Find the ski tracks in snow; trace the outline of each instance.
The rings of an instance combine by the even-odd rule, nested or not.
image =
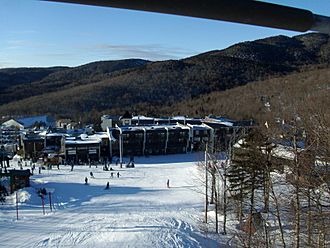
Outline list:
[[[186,222],[175,217],[160,217],[159,215],[172,216],[174,214],[167,211],[156,216],[152,214],[148,217],[139,215],[138,213],[114,216],[102,217],[98,218],[92,217],[87,217],[85,213],[80,213],[80,226],[76,224],[70,228],[71,222],[69,219],[58,225],[55,232],[49,233],[49,236],[36,243],[28,245],[30,247],[137,247],[152,247],[156,248],[173,247],[196,248],[204,246],[199,241],[203,237],[197,233],[193,226]],[[132,245],[132,240],[136,240],[133,246]],[[77,222],[77,215],[73,217]]]
[[[196,239],[195,234],[193,231],[193,227],[189,224],[181,220],[173,218],[163,218],[165,219],[156,220],[161,223],[162,223],[163,227],[163,228],[162,232],[159,232],[159,236],[157,238],[158,243],[159,241],[159,245],[158,247],[194,247],[202,247],[198,240]]]

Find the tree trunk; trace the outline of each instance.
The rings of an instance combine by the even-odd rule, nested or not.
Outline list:
[[[249,233],[248,246],[249,248],[251,247],[252,237],[252,230],[253,218],[254,202],[254,182],[253,184],[254,179],[253,178],[252,183],[251,195],[250,202],[250,216],[251,220],[249,224],[249,228],[248,233]]]
[[[268,147],[267,150],[267,157],[266,168],[264,171],[264,212],[269,212],[269,203],[270,185],[270,179],[271,161],[271,151],[268,150]]]
[[[280,212],[279,207],[278,200],[275,194],[272,183],[270,185],[271,192],[274,199],[276,211],[276,216],[279,226],[281,235],[281,239],[283,247],[286,248],[286,245],[284,235],[283,227],[282,225]]]
[[[244,201],[243,196],[243,182],[241,182],[241,186],[239,195],[238,216],[239,222],[242,222],[243,216],[243,199]]]
[[[300,171],[298,161],[298,156],[296,140],[296,134],[294,134],[293,140],[294,152],[295,156],[294,160],[295,182],[295,247],[298,248],[300,247],[300,213],[300,194],[299,196],[300,191],[300,187],[299,183],[300,177]]]
[[[214,188],[215,204],[215,225],[216,233],[219,233],[218,226],[218,209],[219,205],[218,198],[218,193],[214,184]],[[214,177],[215,179],[215,176]]]
[[[215,189],[216,185],[216,179],[215,172],[216,172],[214,168],[212,168],[211,171],[211,178],[212,176],[211,185],[211,197],[210,204],[214,204],[216,196],[215,197],[216,191]]]
[[[308,240],[308,247],[311,247],[312,243],[312,214],[311,197],[311,190],[308,186],[307,193],[308,209],[308,215],[307,224]]]

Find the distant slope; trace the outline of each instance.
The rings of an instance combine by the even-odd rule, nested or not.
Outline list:
[[[28,84],[32,82],[40,80],[45,77],[52,73],[59,72],[59,71],[67,69],[67,67],[51,67],[49,68],[14,68],[0,69],[0,92],[10,87],[21,84]]]
[[[118,66],[107,64],[94,63],[76,68],[71,68],[53,73],[39,81],[13,87],[3,92],[1,98],[3,104],[0,108],[1,115],[29,113],[48,113],[73,116],[91,112],[99,112],[120,113],[124,110],[129,110],[141,113],[161,114],[166,106],[180,106],[175,104],[179,102],[191,100],[210,93],[227,90],[252,82],[279,77],[320,65],[327,67],[330,63],[330,40],[328,35],[311,33],[294,37],[277,36],[251,42],[241,43],[220,51],[212,51],[185,59],[159,62],[133,61],[133,65],[130,63]],[[197,115],[204,111],[194,110]],[[169,112],[176,112],[175,107]]]
[[[47,70],[46,69],[40,69],[43,73],[38,73],[39,77],[37,77],[33,80],[29,80],[23,84],[18,84],[7,85],[7,87],[0,92],[0,104],[8,103],[12,101],[16,101],[36,95],[40,95],[51,92],[66,89],[85,84],[89,84],[103,80],[112,76],[115,72],[145,65],[149,61],[138,59],[127,59],[125,60],[95,62],[72,68],[65,67],[52,71],[52,68],[47,69],[50,73],[46,74]],[[24,68],[27,75],[32,74],[37,69]],[[10,69],[14,73],[20,72],[21,75],[20,69]],[[3,69],[5,71],[9,69]]]
[[[301,35],[290,38],[285,36],[276,36],[264,39],[262,39],[250,42],[239,43],[224,50],[219,52],[219,54],[254,61],[271,64],[275,64],[291,66],[299,66],[315,64],[329,63],[330,59],[330,48],[329,35],[316,33],[308,33],[310,34]]]
[[[94,109],[98,111],[107,110],[132,108],[136,105],[152,104],[160,106],[164,104],[171,104],[180,101],[184,99],[188,99],[217,90],[223,90],[237,86],[259,78],[261,79],[273,75],[280,75],[291,70],[290,68],[280,66],[266,65],[258,63],[251,63],[240,59],[225,57],[215,57],[211,59],[205,58],[194,60],[170,61],[154,63],[149,64],[143,67],[114,76],[109,79],[99,82],[77,86],[54,92],[47,93],[4,105],[0,107],[0,113],[41,113],[72,114],[83,112],[88,112]]]
[[[326,68],[316,68],[300,72],[293,73],[289,75],[258,82],[252,83],[222,92],[213,92],[192,100],[185,101],[166,107],[159,109],[159,111],[165,114],[175,114],[199,116],[204,116],[210,114],[220,115],[240,119],[252,118],[256,119],[260,122],[264,122],[270,116],[283,118],[287,113],[304,112],[312,116],[318,112],[330,119],[330,67]]]

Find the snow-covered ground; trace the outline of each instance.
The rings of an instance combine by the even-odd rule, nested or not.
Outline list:
[[[72,172],[69,166],[60,166],[60,169],[45,170],[39,175],[37,169],[31,179],[31,187],[23,189],[18,192],[19,200],[19,217],[16,221],[15,200],[14,195],[8,198],[5,205],[0,206],[0,247],[7,247],[170,247],[217,247],[217,242],[206,236],[200,230],[203,214],[203,195],[197,192],[202,191],[196,179],[198,171],[196,161],[201,158],[201,154],[184,154],[180,155],[158,156],[146,158],[135,158],[135,168],[121,168],[113,164],[114,178],[110,178],[111,171],[103,171],[101,166],[75,166]],[[53,212],[50,211],[49,197],[45,197],[45,215],[42,214],[41,199],[37,194],[37,190],[43,187],[52,192],[52,198]],[[106,182],[110,182],[110,190],[105,190]],[[170,179],[170,188],[166,187],[166,179]],[[84,177],[88,177],[88,185],[84,184]],[[91,170],[95,178],[90,177]],[[119,171],[120,177],[115,174]]]

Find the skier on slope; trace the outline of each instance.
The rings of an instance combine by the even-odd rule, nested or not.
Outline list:
[[[85,177],[85,185],[89,184],[88,183],[88,179],[89,178]]]
[[[169,180],[169,179],[168,179],[166,184],[168,189],[169,187],[170,189]]]

